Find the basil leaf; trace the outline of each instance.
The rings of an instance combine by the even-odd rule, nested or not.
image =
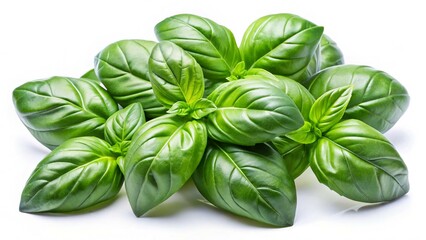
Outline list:
[[[113,198],[119,191],[122,185],[124,179],[116,162],[116,155],[109,150],[110,146],[107,142],[95,137],[81,137],[68,140],[62,144],[46,156],[38,165],[29,178],[22,193],[20,205],[20,211],[29,213],[44,212],[68,212],[83,209]]]
[[[309,76],[307,69],[312,57],[316,50],[320,41],[323,31],[323,27],[318,26],[298,16],[290,14],[275,14],[262,17],[251,24],[244,34],[240,47],[242,58],[245,62],[248,68],[262,68],[272,73],[289,77],[298,81],[301,81]]]
[[[352,90],[352,86],[346,86],[331,90],[325,93],[318,98],[314,103],[309,114],[309,118],[316,128],[318,128],[321,132],[325,132],[333,126],[340,121],[345,111],[351,97]]]
[[[101,83],[97,76],[96,75],[95,71],[93,70],[95,69],[92,69],[90,70],[80,77],[83,78],[93,81],[95,83],[99,84]]]
[[[137,129],[143,124],[145,123],[145,117],[142,105],[141,103],[134,103],[129,105],[125,108],[118,111],[108,118],[105,124],[105,140],[113,146],[117,146],[118,151],[121,155],[125,155],[130,144],[132,138]]]
[[[305,121],[304,125],[300,128],[292,132],[286,134],[285,136],[292,140],[302,144],[310,144],[317,140],[317,136],[314,131],[313,128],[312,124],[309,122]]]
[[[204,81],[205,86],[204,95],[203,95],[205,98],[209,96],[214,90],[222,84],[228,82],[226,79],[222,80],[212,80],[205,78]]]
[[[362,121],[375,128],[383,133],[390,129],[399,119],[404,113],[408,107],[410,98],[407,91],[397,80],[386,73],[366,66],[350,65],[341,65],[328,68],[320,72],[313,77],[309,89],[314,97],[318,97],[325,92],[335,88],[349,85],[353,85],[353,91],[350,101],[343,117],[345,119],[357,119]]]
[[[147,117],[152,118],[165,114],[166,110],[157,100],[152,89],[148,73],[148,60],[152,50],[156,44],[155,42],[143,40],[121,40],[111,44],[98,53],[95,59],[95,73],[113,97],[121,106],[125,107],[134,102],[141,102]]]
[[[320,70],[330,67],[344,64],[344,57],[342,52],[335,42],[329,36],[324,34],[321,39],[320,44],[320,52],[321,57],[320,66]]]
[[[209,114],[206,121],[209,137],[219,141],[243,145],[253,145],[257,143],[266,142],[271,140],[276,137],[297,129],[303,125],[303,118],[292,99],[279,89],[265,81],[253,80],[238,80],[220,85],[208,98],[216,105],[217,109],[213,113]]]
[[[320,139],[310,148],[310,165],[318,180],[339,194],[354,200],[364,202],[376,202],[389,201],[397,198],[405,194],[409,191],[408,173],[407,168],[402,159],[391,143],[378,131],[364,123],[358,120],[346,120],[335,125]]]
[[[263,69],[254,68],[247,71],[243,79],[250,79],[267,81],[271,84],[279,88],[291,98],[294,102],[302,114],[304,119],[308,119],[309,113],[312,106],[315,100],[311,93],[302,85],[292,79],[282,76],[278,75],[274,75]]]
[[[278,153],[266,144],[260,144],[253,147],[243,147],[235,145],[214,142],[210,142],[206,149],[203,159],[193,176],[194,182],[202,195],[210,202],[218,207],[242,216],[261,222],[281,227],[292,225],[294,220],[296,205],[296,191],[294,182],[282,162],[281,157]]]
[[[217,108],[213,102],[207,99],[199,99],[198,101],[193,104],[192,108],[191,117],[194,119],[200,119],[215,111],[216,111]]]
[[[327,35],[323,34],[320,41],[319,45],[311,59],[307,69],[309,77],[324,69],[332,66],[339,65],[343,64],[344,62],[343,54],[335,42]],[[301,83],[305,86],[309,86],[310,82],[310,78],[305,78]]]
[[[107,118],[118,110],[118,106],[109,94],[97,84],[89,80],[63,77],[53,77],[48,79],[28,82],[16,88],[13,92],[13,100],[18,116],[34,137],[41,143],[47,147],[53,149],[68,139],[81,136],[96,136],[102,138],[104,137],[104,124]]]
[[[172,42],[165,41],[159,43],[153,50],[149,60],[149,73],[154,92],[157,98],[166,108],[170,108],[175,102],[182,101],[186,102],[190,104],[203,97],[204,89],[204,81],[202,71],[195,59],[181,48]]]
[[[302,144],[292,140],[284,136],[279,137],[275,138],[271,141],[276,150],[281,154],[284,164],[287,170],[291,176],[295,179],[303,173],[309,166],[308,149],[308,145]]]
[[[151,120],[142,126],[135,135],[126,157],[124,166],[126,191],[135,216],[141,216],[151,209],[164,201],[181,188],[192,175],[201,159],[205,149],[207,140],[207,136],[206,129],[204,124],[196,121],[185,121],[184,118],[166,115],[162,117]]]
[[[211,80],[222,80],[231,75],[232,70],[241,60],[240,54],[234,37],[231,31],[225,27],[220,25],[209,19],[194,15],[188,14],[180,14],[165,19],[155,26],[155,32],[159,40],[167,40],[175,43],[193,56],[203,69],[203,73],[205,77]]]

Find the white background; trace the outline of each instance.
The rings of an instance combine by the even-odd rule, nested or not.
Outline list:
[[[421,1],[363,0],[338,1],[320,0],[280,0],[244,1],[220,0],[198,1],[194,0],[170,1],[163,0],[145,1],[120,0],[116,1],[79,1],[16,0],[0,2],[0,122],[1,159],[0,172],[0,239],[118,239],[212,239],[225,238],[248,239],[309,239],[313,238],[342,239],[406,239],[417,230],[424,235],[426,169],[424,115],[426,99],[425,80],[425,27],[426,19]],[[411,189],[408,194],[397,201],[376,206],[369,206],[342,198],[318,183],[311,172],[307,172],[297,180],[298,194],[298,207],[294,226],[287,228],[271,228],[225,213],[203,203],[199,194],[189,185],[150,213],[145,217],[137,218],[133,215],[123,190],[114,202],[98,210],[70,215],[36,215],[20,213],[18,209],[21,192],[27,179],[36,165],[49,151],[31,137],[15,113],[11,98],[13,89],[27,81],[58,75],[77,77],[93,67],[93,56],[108,44],[121,39],[142,39],[155,40],[153,29],[156,23],[169,16],[180,13],[192,13],[209,18],[231,29],[239,43],[246,27],[253,21],[262,16],[280,12],[294,13],[325,27],[325,32],[336,41],[344,53],[347,63],[368,65],[385,71],[400,81],[408,90],[411,96],[410,108],[397,124],[386,135],[393,143],[408,164]]]

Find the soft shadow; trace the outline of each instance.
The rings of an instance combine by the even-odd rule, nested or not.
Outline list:
[[[198,192],[192,180],[189,180],[178,192],[174,194],[168,199],[152,209],[143,217],[150,217],[154,218],[159,217],[168,217],[172,215],[175,215],[181,212],[185,211],[185,209],[193,208],[202,205],[197,199],[199,199],[201,195]]]
[[[409,197],[408,195],[405,195],[401,197],[392,201],[379,203],[370,203],[372,204],[366,203],[361,203],[358,205],[344,210],[339,213],[340,214],[354,214],[367,213],[371,211],[377,211],[377,209],[382,208],[386,206],[389,206],[393,204],[401,204],[401,201],[408,201]]]

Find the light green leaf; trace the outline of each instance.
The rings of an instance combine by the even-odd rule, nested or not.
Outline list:
[[[204,89],[204,82],[202,70],[194,58],[177,45],[171,42],[163,41],[158,44],[153,50],[149,62],[149,73],[154,92],[157,98],[166,108],[170,108],[175,102],[182,101],[191,104],[203,97]]]
[[[351,97],[353,86],[344,86],[346,87],[337,88],[329,91],[325,93],[314,102],[310,111],[309,118],[314,127],[321,131],[323,133],[325,132],[341,120]]]

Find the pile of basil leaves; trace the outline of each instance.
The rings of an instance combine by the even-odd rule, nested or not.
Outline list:
[[[239,46],[230,30],[209,19],[189,14],[182,14],[167,18],[154,26],[158,42],[143,40],[123,40],[110,44],[97,54],[93,69],[79,78],[56,76],[47,79],[27,82],[13,90],[13,100],[17,113],[25,126],[38,141],[52,150],[38,165],[27,182],[21,197],[20,211],[31,213],[45,212],[62,213],[84,209],[114,198],[124,184],[129,201],[135,215],[142,216],[177,192],[187,181],[193,181],[201,194],[214,206],[257,221],[279,227],[290,226],[294,223],[296,204],[296,190],[294,180],[309,167],[320,182],[344,197],[361,202],[374,203],[397,199],[409,191],[407,168],[394,146],[382,135],[397,122],[409,105],[409,96],[405,88],[395,79],[386,73],[367,66],[345,65],[342,54],[334,41],[324,34],[322,27],[293,14],[277,14],[265,16],[252,23],[246,31]]]

